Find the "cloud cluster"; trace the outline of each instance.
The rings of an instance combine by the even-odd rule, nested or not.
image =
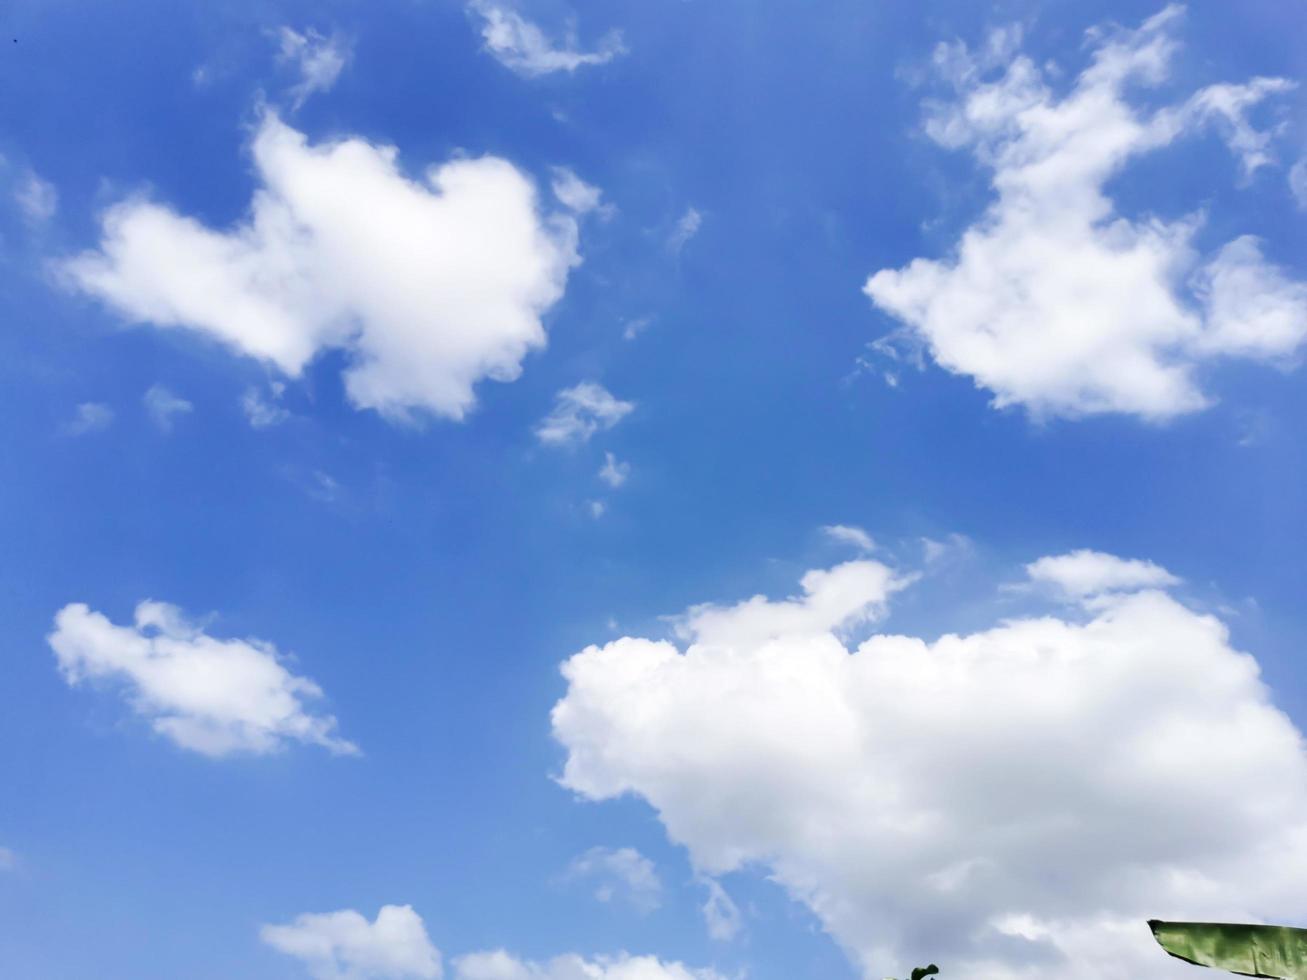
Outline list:
[[[589,52],[581,50],[574,32],[570,31],[561,42],[552,41],[541,28],[501,3],[490,0],[472,0],[467,9],[482,20],[481,33],[486,50],[506,67],[525,77],[535,77],[561,71],[571,73],[582,67],[606,63],[626,52],[620,31],[611,31],[600,39],[595,50]]]
[[[421,918],[410,906],[383,906],[372,923],[355,910],[300,915],[290,925],[265,925],[260,938],[272,947],[301,961],[314,980],[439,980],[444,974],[441,952],[431,942]],[[520,960],[502,949],[464,955],[453,960],[453,980],[724,980],[712,970],[692,969],[677,962],[666,963],[652,956],[619,955],[589,959],[570,953],[543,963]]]
[[[103,214],[101,246],[61,264],[65,280],[135,321],[191,329],[297,377],[319,352],[338,347],[350,355],[343,381],[351,402],[398,420],[425,413],[460,419],[474,405],[474,384],[485,378],[509,382],[519,375],[524,355],[546,343],[541,316],[562,296],[570,268],[578,263],[576,220],[568,214],[542,214],[533,182],[507,161],[492,157],[457,159],[428,170],[420,183],[401,174],[395,148],[351,138],[317,146],[269,112],[259,125],[251,147],[259,186],[245,220],[229,230],[217,230],[142,197],[125,200]]]
[[[771,602],[759,596],[730,608],[697,607],[682,617],[684,649],[664,640],[629,637],[587,648],[563,663],[568,689],[551,714],[554,734],[567,752],[561,783],[591,801],[631,794],[646,800],[703,875],[760,869],[807,906],[871,979],[934,959],[969,980],[1106,980],[1126,975],[1187,976],[1158,955],[1143,921],[1148,917],[1300,920],[1307,910],[1300,882],[1307,871],[1307,773],[1301,734],[1272,703],[1252,657],[1232,648],[1226,626],[1158,588],[1176,580],[1159,566],[1082,552],[1031,563],[1031,574],[1080,597],[1057,615],[1027,615],[973,633],[932,638],[878,633],[850,648],[840,626],[874,615],[906,577],[870,560],[806,575],[804,598]]]
[[[244,752],[260,754],[277,751],[290,742],[317,744],[336,754],[357,754],[358,747],[336,735],[334,717],[310,713],[305,702],[322,697],[321,689],[309,679],[291,674],[273,646],[260,640],[216,639],[185,618],[177,607],[150,600],[137,605],[133,626],[118,626],[80,602],[67,605],[55,616],[55,628],[48,638],[64,678],[72,685],[94,680],[117,681],[126,685],[133,710],[149,721],[155,731],[184,748],[215,757]]]
[[[1002,31],[975,55],[959,44],[939,46],[935,60],[939,72],[957,88],[957,99],[931,107],[925,131],[944,147],[968,149],[991,174],[995,201],[961,237],[952,256],[942,260],[918,258],[902,269],[884,269],[869,277],[864,291],[877,306],[902,322],[904,337],[923,345],[938,364],[993,392],[995,406],[1022,406],[1037,418],[1118,412],[1158,421],[1203,408],[1209,401],[1193,376],[1198,365],[1221,356],[1284,363],[1298,351],[1307,333],[1307,290],[1266,260],[1255,238],[1239,237],[1202,264],[1192,243],[1202,215],[1175,220],[1122,216],[1104,188],[1134,159],[1205,129],[1215,130],[1238,157],[1245,177],[1272,161],[1270,132],[1256,129],[1248,115],[1265,100],[1292,87],[1286,80],[1269,78],[1205,87],[1181,104],[1150,112],[1132,102],[1132,88],[1158,85],[1168,77],[1181,8],[1171,6],[1133,31],[1098,32],[1092,62],[1060,97],[1031,58],[1015,54],[1019,33]]]

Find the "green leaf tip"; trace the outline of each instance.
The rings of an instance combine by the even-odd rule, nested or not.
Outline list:
[[[1169,955],[1196,965],[1219,969],[1239,975],[1277,980],[1307,980],[1307,930],[1292,927],[1225,923],[1172,922],[1148,919],[1148,925],[1158,943]]]

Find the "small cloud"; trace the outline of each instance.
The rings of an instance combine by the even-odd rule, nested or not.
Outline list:
[[[278,403],[285,390],[285,383],[278,381],[274,381],[269,384],[269,395],[265,396],[259,388],[252,386],[243,391],[240,401],[241,407],[250,425],[258,430],[281,424],[290,418],[290,412]]]
[[[18,861],[17,856],[14,851],[6,847],[0,847],[0,872],[6,872],[14,870],[17,866]]]
[[[593,847],[572,861],[564,877],[570,880],[587,879],[595,883],[594,898],[607,904],[615,899],[627,902],[644,915],[660,907],[662,896],[662,882],[652,861],[632,847],[617,848]]]
[[[481,33],[486,50],[506,67],[525,77],[535,77],[559,71],[572,72],[583,66],[604,64],[626,52],[620,31],[612,31],[601,38],[596,49],[589,52],[581,51],[574,31],[569,31],[561,42],[553,42],[540,27],[492,0],[473,0],[468,5],[468,10],[482,19]]]
[[[849,545],[864,553],[875,550],[875,542],[865,530],[857,526],[845,525],[826,525],[821,528],[822,532],[830,539],[836,542]]]
[[[582,382],[575,386],[558,392],[554,408],[548,416],[538,424],[535,431],[537,438],[545,444],[554,445],[580,444],[587,441],[598,431],[610,429],[635,408],[634,403],[619,400],[597,382]]]
[[[132,625],[119,626],[81,602],[68,604],[55,615],[55,629],[47,638],[66,683],[75,686],[89,681],[121,684],[134,711],[148,721],[154,730],[180,747],[216,758],[238,753],[267,754],[281,750],[292,742],[320,745],[334,754],[358,755],[357,746],[335,735],[336,718],[312,713],[306,702],[322,697],[322,691],[312,680],[290,673],[283,658],[271,643],[255,639],[224,639],[205,634],[202,624],[189,621],[178,607],[148,599],[137,605]]]
[[[261,941],[280,952],[300,960],[314,980],[438,980],[443,974],[441,953],[431,942],[422,919],[411,906],[386,905],[380,909],[374,921],[370,922],[360,913],[351,909],[321,914],[302,914],[288,925],[264,925],[260,931]]]
[[[161,432],[172,432],[175,417],[193,412],[193,404],[161,385],[156,384],[150,387],[143,397],[143,404],[152,421]]]
[[[579,215],[595,212],[602,220],[609,220],[616,212],[615,206],[602,202],[602,192],[599,188],[584,181],[571,170],[563,167],[553,167],[551,188],[554,195],[566,208]]]
[[[14,192],[14,197],[25,219],[32,225],[44,224],[55,215],[58,205],[58,195],[54,186],[29,169],[18,182]]]
[[[699,881],[708,891],[708,897],[701,909],[709,936],[716,941],[728,942],[734,939],[742,929],[743,924],[740,909],[716,880],[702,876]]]
[[[590,514],[596,520],[600,518],[606,513],[607,507],[606,502],[599,500],[591,500],[586,504]]]
[[[290,27],[283,26],[277,33],[280,46],[278,61],[283,64],[293,66],[300,79],[289,91],[293,109],[299,109],[309,97],[316,93],[328,91],[332,88],[352,56],[350,44],[340,36],[327,37],[312,28],[301,34]]]
[[[328,474],[316,469],[312,474],[308,489],[309,495],[324,503],[333,503],[339,498],[340,486],[338,481]]]
[[[66,436],[78,436],[105,430],[112,424],[115,414],[112,408],[106,404],[94,402],[85,402],[77,406],[75,418],[62,426],[61,431]]]
[[[634,339],[654,322],[654,316],[644,316],[625,321],[623,328],[623,339],[629,341]]]
[[[965,555],[970,552],[973,546],[971,539],[961,533],[952,533],[943,541],[923,536],[920,540],[925,564],[929,566],[938,565],[946,560],[955,558]]]
[[[689,241],[697,234],[701,227],[703,219],[701,212],[691,206],[678,220],[672,232],[667,241],[668,248],[674,253],[679,253]]]
[[[623,485],[629,477],[630,469],[630,463],[618,461],[612,452],[605,452],[605,462],[598,474],[600,479],[615,489]]]
[[[1179,584],[1181,580],[1162,567],[1150,561],[1127,559],[1087,549],[1081,549],[1062,555],[1044,557],[1026,566],[1027,575],[1033,584],[1052,586],[1067,597],[1079,601],[1090,600],[1108,593],[1133,592],[1145,589],[1163,589]]]
[[[1289,187],[1300,210],[1307,210],[1307,156],[1297,162],[1290,168],[1288,176]]]

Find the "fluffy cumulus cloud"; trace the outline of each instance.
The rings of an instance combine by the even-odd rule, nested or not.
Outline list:
[[[613,957],[600,957],[589,959],[573,954],[558,957],[545,963],[523,961],[503,951],[494,951],[465,955],[454,962],[454,980],[724,980],[720,974],[708,969],[694,969],[677,962],[665,962],[651,956],[634,956],[623,954]]]
[[[930,960],[969,980],[1107,980],[1123,976],[1186,977],[1188,968],[1158,952],[1144,924],[1146,917],[1299,921],[1307,914],[1307,770],[1301,734],[1271,700],[1253,657],[1234,648],[1222,621],[1180,602],[1162,587],[1175,580],[1158,566],[1081,553],[1031,564],[1031,574],[1063,584],[1084,600],[1008,620],[971,634],[921,637],[863,630],[856,645],[848,637],[849,622],[875,617],[904,575],[870,561],[805,575],[805,598],[771,602],[758,597],[732,607],[697,607],[681,619],[684,644],[629,636],[579,652],[563,664],[568,690],[552,712],[553,733],[567,751],[561,783],[590,801],[633,795],[646,800],[703,875],[758,868],[808,907],[869,978],[896,975]]]
[[[184,748],[216,757],[237,753],[270,753],[292,742],[318,744],[337,754],[356,754],[357,747],[335,735],[335,718],[311,713],[306,703],[322,696],[320,688],[309,679],[291,674],[273,646],[256,639],[219,639],[208,635],[175,607],[148,600],[137,605],[133,626],[120,626],[81,603],[69,604],[57,613],[49,641],[65,680],[74,685],[89,681],[120,682],[126,688],[131,705],[159,733]]]
[[[923,344],[938,364],[990,391],[996,406],[1022,406],[1037,417],[1119,412],[1159,421],[1201,408],[1210,402],[1194,378],[1197,365],[1222,356],[1285,363],[1298,351],[1307,332],[1307,290],[1266,259],[1256,238],[1238,237],[1204,262],[1192,243],[1202,215],[1168,221],[1156,216],[1126,217],[1104,189],[1133,160],[1201,130],[1218,132],[1239,160],[1244,179],[1272,161],[1272,132],[1255,127],[1250,114],[1292,84],[1275,77],[1208,86],[1179,104],[1151,111],[1135,103],[1132,91],[1165,82],[1178,43],[1174,35],[1183,10],[1172,5],[1134,30],[1090,32],[1095,48],[1089,65],[1060,96],[1031,58],[1016,53],[1017,32],[1001,32],[975,54],[959,44],[939,46],[935,66],[956,87],[956,98],[931,107],[925,128],[930,137],[944,147],[969,150],[992,175],[994,201],[944,260],[918,258],[902,269],[883,269],[870,277],[864,291],[879,308],[901,321],[906,344]]]
[[[298,109],[311,95],[331,89],[348,63],[352,53],[349,43],[340,36],[327,37],[312,28],[302,33],[288,27],[282,27],[277,34],[279,44],[278,61],[295,69],[298,79],[289,91],[292,107]]]
[[[288,925],[265,925],[260,932],[262,940],[277,950],[300,960],[314,980],[435,980],[443,975],[441,955],[429,938],[422,919],[410,906],[387,905],[382,907],[373,922],[355,910],[301,915]]]
[[[519,376],[523,357],[546,342],[541,316],[562,296],[569,271],[578,261],[576,219],[567,213],[543,213],[532,180],[502,158],[460,158],[429,169],[419,181],[402,174],[395,149],[353,137],[315,146],[271,112],[259,124],[251,149],[259,185],[243,222],[221,231],[145,198],[128,199],[105,211],[99,248],[63,262],[65,281],[103,300],[125,317],[152,325],[193,330],[294,377],[320,352],[334,347],[347,351],[346,392],[354,404],[400,420],[427,413],[459,419],[474,405],[474,385],[485,377],[506,382]]]
[[[573,72],[582,67],[607,63],[626,51],[620,31],[612,31],[602,37],[593,51],[582,50],[573,30],[560,40],[553,40],[539,27],[502,3],[491,0],[472,0],[467,9],[481,21],[481,33],[486,51],[511,70],[525,77],[533,77],[559,72]]]
[[[598,432],[612,428],[635,408],[634,403],[620,400],[597,382],[583,382],[557,392],[554,409],[535,428],[537,439],[548,445],[573,445],[585,442]]]
[[[610,902],[617,899],[627,902],[641,912],[651,912],[660,906],[662,898],[662,882],[652,861],[631,847],[613,848],[596,846],[580,855],[570,863],[567,874],[568,879],[584,879],[594,884],[594,897],[600,902]]]

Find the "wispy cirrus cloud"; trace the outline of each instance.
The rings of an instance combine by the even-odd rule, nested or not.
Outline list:
[[[485,49],[505,66],[524,77],[535,77],[557,72],[573,72],[582,67],[606,64],[626,52],[621,32],[614,30],[604,35],[593,50],[587,51],[582,49],[573,29],[569,29],[561,40],[552,39],[540,27],[506,5],[492,0],[472,0],[467,9],[481,20],[481,32]]]
[[[543,444],[557,446],[574,445],[586,442],[598,432],[610,429],[634,410],[635,404],[617,398],[599,383],[586,381],[560,391],[556,395],[554,409],[536,426],[535,434]]]

